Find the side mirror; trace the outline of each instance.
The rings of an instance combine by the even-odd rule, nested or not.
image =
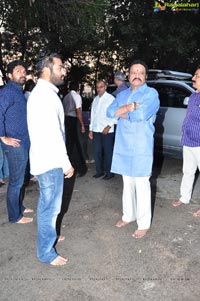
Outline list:
[[[183,101],[183,104],[187,106],[189,101],[189,97],[185,97]]]

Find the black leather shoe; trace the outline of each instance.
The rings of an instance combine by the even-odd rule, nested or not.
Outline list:
[[[107,180],[109,180],[114,177],[113,173],[112,175],[107,176],[109,175],[105,175],[102,179]]]
[[[99,173],[101,174],[96,174],[92,177],[97,178],[98,178],[104,175],[103,173]]]
[[[82,177],[87,173],[88,169],[86,166],[85,168],[77,172],[77,177]]]

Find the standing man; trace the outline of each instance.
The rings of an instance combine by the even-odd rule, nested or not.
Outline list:
[[[197,168],[200,170],[200,65],[196,71],[192,79],[193,83],[193,86],[197,91],[190,96],[187,111],[186,116],[183,123],[182,132],[182,138],[181,143],[183,146],[183,176],[180,188],[180,199],[173,201],[172,205],[175,207],[179,206],[183,204],[189,204],[192,194],[193,186],[195,175]],[[194,213],[194,216],[200,216],[200,210]]]
[[[147,64],[140,60],[136,60],[131,65],[129,71],[129,76],[130,88],[118,94],[115,101],[108,107],[107,114],[108,117],[114,117],[118,119],[111,171],[123,175],[123,194],[122,198],[123,212],[122,220],[118,221],[116,227],[122,227],[133,221],[137,220],[138,229],[133,233],[133,237],[140,238],[146,235],[151,223],[151,192],[149,179],[152,171],[154,137],[154,123],[159,106],[158,94],[156,90],[147,86],[146,81],[148,70]]]
[[[114,83],[117,87],[117,89],[112,93],[116,98],[117,94],[118,94],[122,91],[126,90],[128,88],[125,82],[126,78],[123,72],[119,71],[116,71],[115,75],[114,73]]]
[[[104,175],[103,179],[107,180],[111,179],[114,175],[111,171],[111,166],[113,150],[114,138],[114,124],[116,123],[115,119],[108,118],[106,115],[106,111],[109,105],[113,102],[114,98],[112,95],[106,92],[107,87],[107,83],[103,80],[99,80],[96,84],[97,93],[98,95],[94,99],[92,104],[90,125],[89,128],[89,138],[94,140],[94,153],[96,169],[96,174],[92,177],[98,178]],[[105,176],[104,173],[104,167],[105,169]]]
[[[77,93],[79,86],[77,82],[71,82],[69,86],[70,92],[65,96],[63,100],[63,104],[65,116],[65,124],[66,138],[67,136],[66,142],[67,152],[70,160],[78,175],[79,176],[84,176],[87,171],[87,167],[83,155],[81,145],[79,140],[78,131],[81,125],[81,133],[84,134],[85,132],[85,127],[83,122],[82,113],[82,101],[81,96]]]
[[[56,220],[60,211],[62,198],[64,177],[69,178],[73,175],[74,171],[68,158],[65,144],[64,121],[64,113],[61,101],[57,94],[59,89],[56,86],[63,84],[65,72],[62,62],[58,54],[51,54],[41,59],[37,65],[39,79],[28,100],[28,105],[27,110],[28,126],[31,144],[30,151],[30,158],[31,174],[37,177],[40,188],[40,193],[37,210],[38,235],[37,242],[37,255],[40,261],[45,263],[49,263],[53,265],[63,265],[67,263],[68,259],[58,255],[54,246],[57,238],[56,227]]]
[[[7,69],[9,81],[5,87],[1,89],[0,100],[0,141],[3,151],[7,157],[9,169],[9,180],[7,192],[7,202],[8,218],[11,223],[18,223],[23,224],[32,222],[32,218],[25,217],[22,215],[33,211],[32,209],[26,208],[22,205],[22,200],[21,193],[24,180],[25,172],[28,160],[28,155],[30,143],[29,138],[27,124],[27,103],[23,93],[23,86],[26,81],[26,66],[24,62],[20,60],[16,60],[8,64]]]

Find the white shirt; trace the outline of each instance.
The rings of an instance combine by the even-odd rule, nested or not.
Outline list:
[[[55,168],[62,168],[64,173],[72,167],[68,157],[65,144],[64,121],[64,113],[62,104],[57,94],[58,90],[56,86],[45,80],[39,79],[28,100],[27,107],[27,117],[29,134],[31,143],[30,150],[30,160],[31,174],[36,175],[42,174]]]
[[[64,97],[63,102],[63,106],[66,117],[67,116],[77,117],[77,113],[76,110],[80,108],[81,110],[82,106],[82,99],[81,97],[76,91],[72,90]]]
[[[109,125],[111,127],[109,131],[109,133],[115,132],[114,131],[114,124],[116,124],[116,120],[111,118],[109,118],[106,116],[106,112],[108,107],[113,101],[115,98],[110,94],[106,92],[100,97],[97,95],[94,99],[92,104],[91,113],[91,119],[89,129],[94,132],[102,132],[105,127]]]
[[[72,96],[75,102],[76,109],[81,108],[82,108],[82,98],[81,97],[76,91],[72,90],[71,93]]]

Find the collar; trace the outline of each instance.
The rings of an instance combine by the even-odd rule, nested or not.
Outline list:
[[[24,90],[22,89],[24,88],[20,85],[11,80],[10,81],[9,79],[8,84],[12,86],[20,91]]]
[[[98,97],[99,99],[104,97],[104,95],[105,97],[107,93],[106,90],[102,96],[97,95],[99,96]]]
[[[131,89],[131,85],[129,88],[131,93],[138,92],[139,91],[140,92],[144,92],[144,90],[145,90],[147,86],[146,81],[144,84],[138,87],[133,91]]]
[[[56,93],[60,92],[59,91],[59,90],[55,85],[48,81],[41,78],[38,80],[38,84],[44,86],[45,87],[46,85],[46,88],[50,88],[51,89]]]

